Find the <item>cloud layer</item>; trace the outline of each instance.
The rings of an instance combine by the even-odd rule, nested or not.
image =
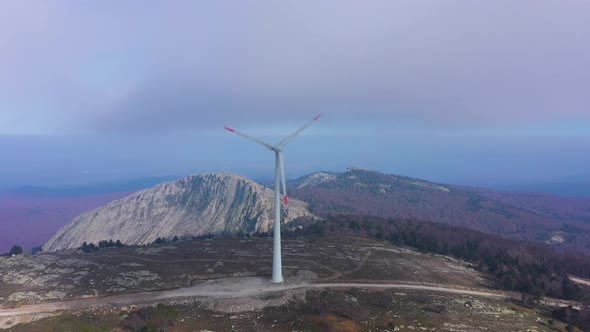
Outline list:
[[[129,133],[183,131],[208,131],[230,122],[252,127],[261,121],[273,123],[305,118],[320,112],[329,113],[338,124],[385,128],[402,124],[454,130],[538,124],[549,131],[563,121],[590,124],[590,93],[590,47],[585,41],[590,33],[590,2],[584,1],[429,1],[373,1],[361,4],[355,1],[209,2],[177,1],[173,3],[102,1],[93,3],[68,1],[38,2],[34,7],[17,1],[0,3],[0,134]]]

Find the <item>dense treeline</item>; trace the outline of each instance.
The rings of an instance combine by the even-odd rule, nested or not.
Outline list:
[[[19,255],[23,253],[23,250],[21,246],[17,245],[13,245],[9,253],[10,257],[11,256]]]
[[[503,289],[521,292],[525,302],[532,302],[544,296],[566,299],[580,299],[582,289],[570,280],[567,275],[572,274],[583,276],[590,271],[590,259],[584,256],[564,255],[546,246],[511,240],[461,227],[411,219],[385,219],[357,216],[338,216],[327,220],[311,224],[290,234],[349,235],[360,235],[385,240],[398,245],[406,245],[422,251],[453,256],[468,261],[481,270],[495,275]]]
[[[582,327],[584,332],[590,331],[590,310],[577,310],[570,307],[563,307],[552,312],[553,317],[568,324],[567,331],[574,331],[573,326],[577,326]]]
[[[181,240],[181,238],[177,236],[175,236],[170,240],[166,239],[168,238],[163,237],[159,237],[151,244],[156,244],[156,245],[168,243],[172,242],[176,242],[180,240]],[[192,236],[193,240],[197,237]]]
[[[111,240],[103,240],[99,241],[98,246],[93,243],[87,244],[87,242],[83,242],[82,246],[80,248],[82,251],[86,253],[99,250],[105,248],[124,247],[125,245],[119,240],[115,241]]]

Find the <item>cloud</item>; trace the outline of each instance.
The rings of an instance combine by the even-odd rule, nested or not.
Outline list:
[[[323,111],[342,125],[353,124],[367,128],[395,126],[402,124],[455,130],[562,121],[589,121],[590,49],[583,41],[590,31],[590,3],[541,2],[531,0],[518,2],[503,1],[485,2],[457,1],[452,2],[376,1],[366,4],[350,1],[312,3],[288,2],[229,2],[201,3],[180,1],[164,6],[156,3],[107,1],[90,4],[57,1],[34,7],[3,3],[0,7],[0,70],[4,73],[0,78],[0,133],[30,132],[61,133],[111,132],[142,133],[177,131],[203,131],[232,122],[251,127],[262,121],[280,123],[298,120]]]

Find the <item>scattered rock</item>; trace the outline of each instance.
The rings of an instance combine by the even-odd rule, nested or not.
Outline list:
[[[8,297],[8,301],[20,302],[23,301],[31,302],[40,300],[41,296],[38,294],[34,292],[17,292],[12,294]]]
[[[315,272],[307,270],[298,270],[294,277],[294,279],[301,281],[306,281],[318,279],[318,274]]]
[[[65,298],[67,294],[65,292],[57,291],[51,291],[44,295],[45,300],[46,299],[61,299]]]
[[[128,262],[130,263],[123,263],[120,265],[134,267],[140,267],[144,265],[142,264],[141,264],[133,262]],[[138,250],[140,250],[139,248]]]
[[[344,300],[346,303],[353,304],[358,304],[358,299],[351,295],[345,295]]]

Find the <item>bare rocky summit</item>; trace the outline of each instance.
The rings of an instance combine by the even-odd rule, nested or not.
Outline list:
[[[295,189],[300,189],[302,188],[316,186],[325,182],[334,180],[338,177],[339,173],[327,172],[316,172],[301,177],[297,179],[293,180],[289,182],[289,187]]]
[[[272,229],[274,217],[273,190],[264,187],[242,176],[228,173],[210,173],[185,177],[176,181],[163,183],[152,188],[140,191],[78,216],[63,227],[42,247],[45,252],[80,247],[83,242],[96,243],[101,240],[118,239],[123,243],[140,245],[153,242],[157,237],[196,236],[210,233],[268,231]],[[307,209],[307,203],[293,199],[284,215],[284,219],[287,223],[299,217],[314,217]]]

